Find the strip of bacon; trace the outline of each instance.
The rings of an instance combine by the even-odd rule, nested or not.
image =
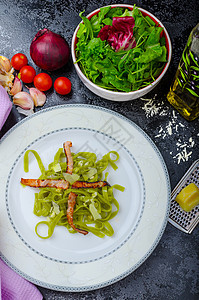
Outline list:
[[[99,181],[93,182],[81,181],[77,181],[72,184],[72,188],[99,188],[109,185],[106,181]]]
[[[72,147],[72,142],[70,141],[66,141],[63,145],[64,150],[67,160],[67,164],[66,173],[72,174],[73,168],[73,161],[71,153],[71,151],[70,147]]]
[[[65,180],[61,180],[47,179],[27,179],[21,178],[21,183],[28,186],[37,188],[48,187],[53,187],[59,189],[68,189],[69,187],[69,182]]]
[[[78,228],[77,229],[73,223],[73,219],[74,207],[76,203],[76,201],[77,195],[75,193],[71,192],[69,194],[68,200],[67,217],[69,225],[76,231],[85,235],[89,233],[88,232],[84,230]]]
[[[52,187],[60,189],[68,189],[69,187],[69,182],[65,180],[60,179],[54,180],[56,179],[27,179],[21,178],[21,183],[28,186],[38,188],[48,187]],[[109,185],[106,181],[86,182],[88,181],[77,181],[72,184],[71,188],[101,188],[101,187]]]

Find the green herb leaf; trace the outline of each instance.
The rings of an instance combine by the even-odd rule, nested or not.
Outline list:
[[[154,44],[156,45],[151,45],[147,47],[145,52],[139,57],[135,59],[137,62],[142,63],[148,63],[158,58],[160,58],[163,52],[163,50],[161,46],[159,45],[161,44]]]

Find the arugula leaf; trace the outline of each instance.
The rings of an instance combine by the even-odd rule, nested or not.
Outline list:
[[[161,56],[156,59],[156,61],[161,62],[162,62],[166,63],[167,61],[167,50],[165,46],[162,46],[162,52]]]
[[[154,21],[148,16],[146,16],[145,19],[149,25],[154,26],[156,25]]]
[[[108,12],[107,17],[112,19],[113,17],[117,17],[121,16],[124,10],[123,8],[119,7],[115,7],[113,8]]]
[[[147,40],[145,45],[146,47],[149,46],[154,45],[158,43],[159,43],[160,39],[160,33],[161,33],[163,29],[160,27],[154,27]]]
[[[99,15],[94,15],[91,19],[91,25],[94,32],[99,32],[103,25],[102,21],[105,17],[106,14],[110,11],[111,7],[110,5],[109,7],[107,7],[101,8],[99,13],[97,14]]]
[[[95,53],[98,55],[99,55],[99,54],[104,52],[105,42],[98,38],[94,38],[92,39],[88,42],[87,49],[90,52],[87,54],[91,55]]]
[[[113,64],[111,64],[110,60],[107,58],[105,58],[105,59],[99,62],[95,63],[95,65],[101,73],[102,73],[106,76],[111,74],[112,75],[118,75],[118,71],[117,68],[115,68]]]
[[[77,33],[77,38],[79,39],[83,36],[86,31],[86,29],[85,24],[81,23],[80,23],[79,27],[80,27]]]
[[[159,45],[161,44],[156,44],[154,45],[148,46],[146,49],[146,50],[140,57],[136,58],[135,59],[136,62],[141,63],[148,63],[156,59],[162,55],[162,51],[163,51],[161,46]]]
[[[113,89],[113,87],[117,89],[118,90],[126,92],[130,92],[131,90],[131,84],[127,81],[114,76],[115,75],[110,74],[105,76],[102,79],[102,81],[107,87],[110,86],[110,89]]]
[[[89,20],[84,16],[83,15],[84,12],[81,12],[79,15],[82,19],[84,23],[86,35],[87,40],[89,38],[91,38],[92,40],[93,36],[93,31],[92,26]]]
[[[103,24],[112,26],[112,19],[110,18],[106,18],[103,20],[102,21]]]

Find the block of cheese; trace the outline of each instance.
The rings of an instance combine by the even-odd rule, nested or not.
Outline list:
[[[176,197],[175,199],[179,204],[183,210],[188,212],[192,210],[193,208],[199,204],[199,189],[194,183],[190,183],[190,184],[183,188],[180,192]]]

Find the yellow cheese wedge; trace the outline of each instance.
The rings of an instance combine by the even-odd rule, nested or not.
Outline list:
[[[175,199],[179,204],[183,210],[187,211],[187,212],[192,210],[193,208],[199,204],[199,188],[193,183],[191,183],[188,185],[180,191],[180,192],[176,197]]]

